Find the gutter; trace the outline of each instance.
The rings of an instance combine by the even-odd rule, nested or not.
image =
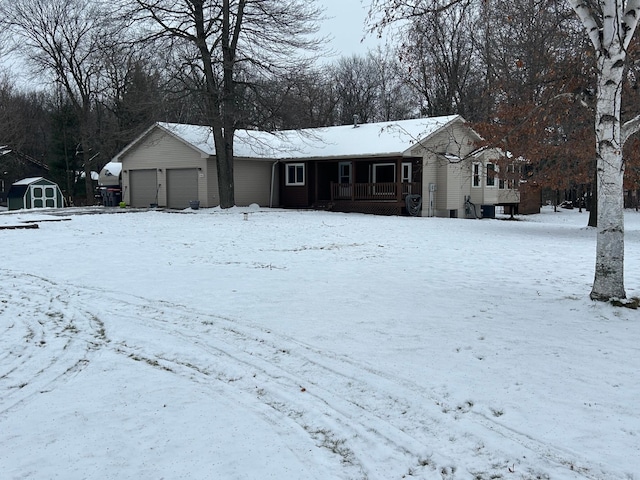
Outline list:
[[[280,163],[280,160],[276,160],[272,165],[271,179],[270,192],[269,208],[273,207],[274,184],[276,182],[274,181],[275,173],[275,168],[278,163]]]

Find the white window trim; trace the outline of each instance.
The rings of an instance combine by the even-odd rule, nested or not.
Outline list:
[[[496,188],[496,181],[497,177],[496,175],[498,171],[497,169],[497,165],[495,163],[491,162],[487,162],[486,166],[485,179],[485,184],[487,188]],[[490,172],[493,172],[493,177],[490,177]],[[491,184],[489,183],[490,179],[493,183]],[[489,166],[491,166],[494,168],[489,168]]]
[[[471,171],[472,169],[471,176],[472,188],[482,188],[482,163],[480,162],[474,162],[473,161]],[[475,181],[476,177],[478,179],[478,183],[476,186]],[[477,168],[477,174],[476,171],[476,166]]]
[[[344,184],[344,183],[351,184],[352,182],[352,162],[348,161],[350,162],[339,162],[339,183]],[[347,178],[347,182],[345,182],[341,181],[345,178]],[[344,175],[344,174],[345,169],[348,173],[348,175]]]
[[[374,163],[373,166],[373,182],[371,183],[378,183],[377,180],[377,169],[380,167],[394,167],[393,174],[393,180],[392,184],[396,182],[396,169],[395,171],[396,164],[392,163]]]
[[[412,163],[410,162],[402,162],[402,182],[409,183],[411,183],[412,179]],[[404,174],[407,173],[407,175]],[[406,173],[405,171],[406,168]]]
[[[304,163],[286,163],[285,180],[285,186],[304,186],[306,178],[305,165]],[[292,182],[289,176],[290,167],[294,167],[296,173]],[[298,167],[302,169],[302,181],[297,181],[297,171]]]

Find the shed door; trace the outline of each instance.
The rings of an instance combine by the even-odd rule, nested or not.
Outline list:
[[[31,208],[57,208],[58,206],[56,187],[52,185],[30,185],[31,199]]]
[[[153,203],[157,203],[157,198],[158,190],[156,169],[148,170],[129,170],[130,205],[134,207],[148,207]]]
[[[169,208],[184,209],[189,207],[191,201],[198,200],[198,171],[194,168],[188,169],[168,169],[166,178],[167,182],[167,205]]]

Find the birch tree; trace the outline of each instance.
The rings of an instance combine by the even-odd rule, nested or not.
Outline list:
[[[625,167],[623,148],[626,141],[640,129],[640,115],[623,123],[621,119],[622,90],[627,57],[627,51],[637,26],[640,13],[640,0],[567,0],[582,24],[595,51],[596,63],[597,89],[595,105],[595,153],[597,165],[597,202],[598,218],[595,275],[590,297],[594,300],[607,301],[626,298],[624,283],[624,234],[623,183]],[[394,22],[445,10],[465,0],[372,0],[370,13],[373,20],[372,30],[384,28]]]
[[[598,223],[595,276],[591,295],[591,299],[607,301],[617,298],[626,298],[624,283],[624,231],[623,186],[625,164],[623,156],[623,147],[628,138],[640,129],[640,115],[624,123],[621,122],[621,102],[627,50],[637,26],[640,9],[640,0],[602,0],[597,2],[585,0],[568,0],[583,24],[595,51],[597,66],[597,87],[595,125],[596,140]]]

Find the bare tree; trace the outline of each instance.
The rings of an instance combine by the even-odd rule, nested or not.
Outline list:
[[[627,63],[627,52],[638,23],[640,12],[640,0],[568,0],[568,5],[574,10],[585,29],[595,51],[597,91],[595,95],[595,148],[597,163],[598,234],[597,238],[595,275],[591,295],[591,299],[607,301],[617,298],[627,298],[624,286],[624,242],[623,187],[625,164],[623,156],[623,147],[627,140],[640,129],[640,115],[621,123],[621,105],[623,84]],[[373,29],[381,29],[397,21],[418,18],[434,12],[442,12],[465,1],[451,0],[373,0],[370,15]],[[524,82],[535,89],[544,88],[544,83],[530,72],[525,72]],[[528,16],[526,20],[533,23],[537,20]],[[530,60],[522,57],[522,63]]]
[[[482,70],[475,63],[478,57],[475,52],[472,34],[476,21],[477,9],[466,3],[461,3],[441,12],[429,13],[413,18],[403,30],[403,41],[399,51],[409,84],[419,93],[422,103],[422,112],[430,116],[458,113],[470,120],[475,109],[471,107],[468,95],[474,73]]]
[[[318,9],[308,2],[296,0],[120,0],[129,16],[147,28],[147,39],[170,39],[172,54],[178,57],[188,75],[184,77],[186,88],[199,93],[207,123],[212,129],[216,153],[220,206],[225,209],[234,205],[233,159],[234,133],[243,114],[239,110],[239,73],[245,65],[251,65],[254,70],[270,74],[281,73],[303,62],[301,54],[304,49],[311,49],[317,46],[317,41],[311,37],[317,30],[316,21],[321,17]]]
[[[343,124],[351,124],[356,116],[361,122],[368,123],[373,121],[377,108],[377,103],[380,86],[380,76],[371,55],[364,57],[356,55],[348,57],[342,57],[330,69],[330,80],[335,86],[338,99],[338,123]]]
[[[7,32],[11,34],[11,38],[17,51],[26,56],[35,73],[50,79],[60,87],[72,105],[80,123],[80,136],[77,143],[77,154],[82,156],[83,160],[87,203],[93,203],[91,174],[97,152],[92,149],[94,139],[92,109],[93,103],[101,88],[102,61],[105,47],[119,35],[113,31],[113,22],[100,3],[89,0],[51,0],[44,2],[37,0],[3,0],[0,4],[0,15]]]

